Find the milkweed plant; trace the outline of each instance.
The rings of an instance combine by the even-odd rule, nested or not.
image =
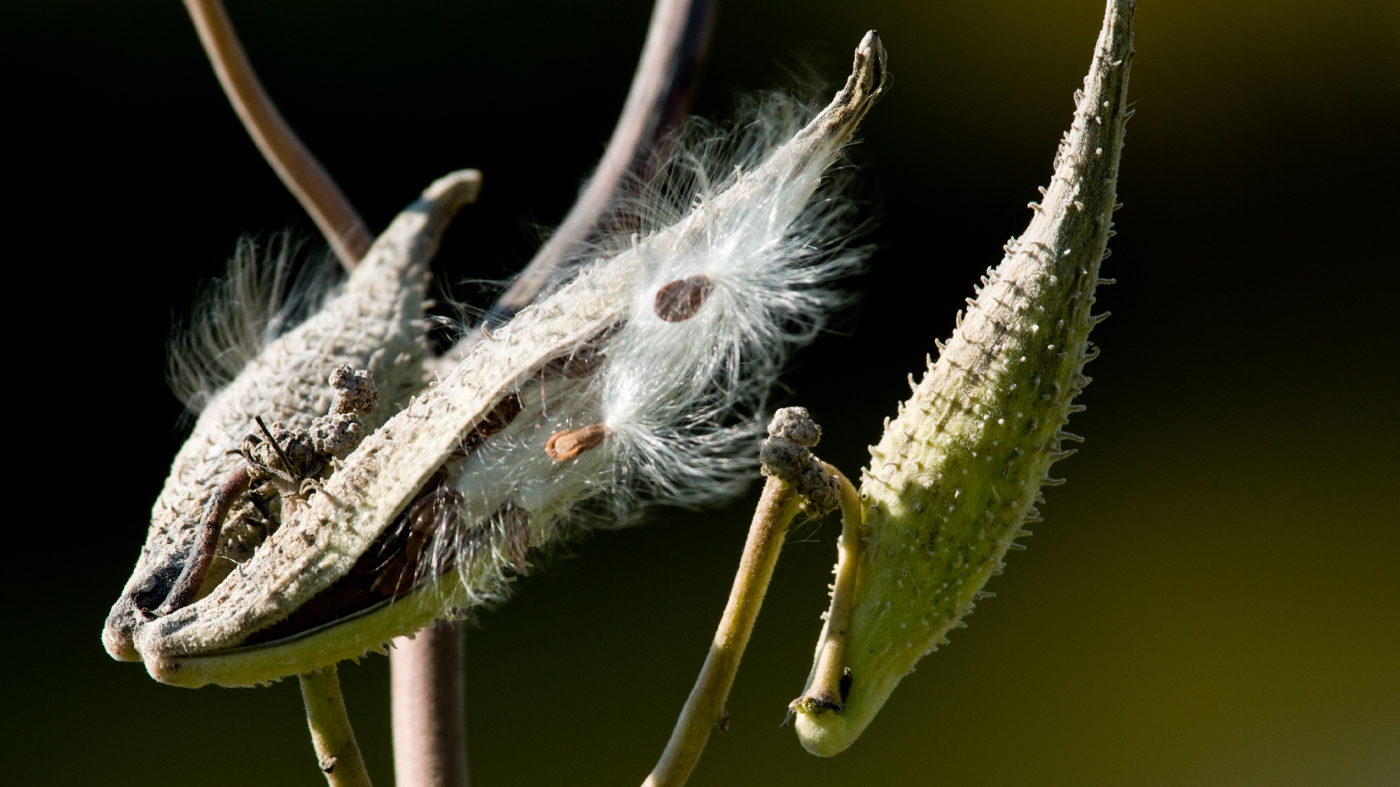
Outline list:
[[[846,84],[821,108],[778,95],[750,100],[730,127],[668,116],[703,50],[712,4],[658,0],[634,85],[608,152],[570,216],[495,306],[442,355],[428,342],[428,265],[453,214],[476,199],[482,178],[475,170],[450,173],[433,183],[375,239],[264,94],[217,0],[185,2],[221,82],[259,148],[308,210],[349,274],[289,281],[287,246],[270,256],[240,242],[222,284],[212,287],[170,353],[171,384],[197,417],[153,508],[147,541],[102,633],[112,658],[141,662],[156,680],[175,685],[255,685],[299,675],[319,763],[330,784],[369,783],[339,692],[336,665],[423,631],[416,646],[394,651],[396,771],[400,785],[466,784],[451,626],[483,602],[502,600],[534,552],[594,526],[629,522],[644,505],[702,503],[733,497],[759,472],[767,478],[719,633],[648,784],[683,784],[716,727],[787,528],[798,512],[843,514],[835,580],[806,687],[788,710],[799,741],[812,754],[834,756],[857,740],[904,676],[958,627],[1039,511],[1051,466],[1082,439],[1065,430],[1093,357],[1094,297],[1112,228],[1132,47],[1133,2],[1111,0],[1074,115],[1029,226],[982,279],[946,342],[929,326],[930,363],[880,435],[855,483],[813,454],[822,430],[800,406],[767,413],[768,395],[791,350],[813,339],[845,300],[841,281],[866,263],[850,169],[835,166],[888,85],[887,56],[874,30],[860,40]],[[418,689],[399,686],[400,665]]]

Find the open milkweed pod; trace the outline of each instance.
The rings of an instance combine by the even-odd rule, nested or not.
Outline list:
[[[753,414],[791,344],[811,337],[835,295],[822,286],[857,263],[839,233],[846,202],[811,198],[882,88],[886,70],[878,37],[870,32],[857,48],[853,73],[831,104],[802,128],[774,139],[773,123],[754,123],[737,161],[710,162],[688,181],[699,189],[674,194],[681,219],[633,241],[630,250],[582,267],[577,277],[472,347],[453,371],[363,441],[254,554],[204,599],[138,626],[135,644],[153,677],[177,685],[247,685],[314,670],[374,650],[459,608],[500,594],[508,572],[523,570],[529,549],[546,543],[590,504],[616,522],[639,494],[661,500],[695,502],[733,489],[740,466],[731,449],[751,443],[763,426]]]
[[[1110,232],[1127,112],[1125,102],[1132,48],[1132,1],[1111,0],[1071,129],[1059,148],[1052,181],[1025,234],[1007,244],[1005,260],[989,274],[951,338],[884,433],[862,478],[863,536],[855,573],[853,601],[844,631],[824,630],[818,646],[818,665],[828,636],[846,636],[843,666],[812,672],[839,676],[839,686],[812,686],[793,704],[800,743],[813,754],[828,756],[844,750],[861,734],[898,683],[970,611],[977,596],[1027,522],[1036,521],[1041,486],[1060,484],[1046,475],[1051,464],[1069,454],[1061,442],[1081,439],[1060,429],[1080,407],[1071,401],[1088,382],[1081,368],[1098,354],[1086,337],[1103,316],[1090,313]],[[837,587],[830,618],[836,618]]]
[[[364,428],[371,430],[382,424],[409,393],[424,385],[424,304],[430,261],[449,221],[461,206],[476,199],[481,175],[469,169],[439,179],[389,225],[339,291],[317,313],[271,342],[229,383],[205,402],[192,432],[176,456],[164,488],[154,506],[147,540],[130,580],[110,613],[103,632],[104,646],[116,660],[139,660],[134,640],[136,628],[153,615],[180,606],[206,594],[251,554],[266,534],[244,491],[230,488],[232,499],[221,501],[228,518],[212,554],[200,556],[201,526],[206,510],[245,461],[233,453],[247,435],[259,431],[254,417],[283,422],[287,429],[306,429],[332,405],[332,390],[326,380],[342,364],[371,372],[381,394],[378,407],[364,417]],[[203,556],[203,570],[189,570]]]

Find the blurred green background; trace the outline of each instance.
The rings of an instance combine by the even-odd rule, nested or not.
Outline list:
[[[730,702],[731,730],[714,737],[691,784],[1000,785],[1400,785],[1400,534],[1396,356],[1400,94],[1400,7],[1394,0],[1142,2],[1117,230],[1099,304],[1115,313],[1092,337],[1104,350],[1071,428],[1089,442],[1059,469],[1071,482],[1047,493],[1046,519],[951,644],[921,664],[854,748],[830,761],[808,756],[778,723],[806,677],[834,555],[835,521],[802,525],[786,549]],[[152,502],[180,439],[179,405],[163,384],[164,340],[200,281],[219,273],[240,232],[314,231],[247,140],[217,86],[178,2],[5,1],[1,28],[6,127],[12,419],[21,424],[11,580],[0,780],[8,784],[320,785],[294,680],[263,690],[171,689],[104,655],[98,633],[139,552]],[[865,29],[881,30],[895,81],[853,151],[878,248],[867,274],[850,283],[862,300],[790,369],[778,402],[808,405],[826,429],[821,455],[854,474],[906,386],[1004,241],[1024,228],[1087,68],[1103,10],[1099,0],[1056,2],[722,2],[695,112],[722,118],[737,91],[791,85],[794,72],[838,84]],[[501,279],[525,263],[544,228],[560,220],[611,131],[645,32],[649,3],[231,2],[229,10],[270,93],[375,229],[437,175],[468,165],[485,171],[483,199],[457,219],[438,264],[438,281],[470,300],[473,278]],[[469,758],[475,784],[637,784],[655,761],[701,662],[728,589],[758,487],[725,509],[653,512],[642,527],[599,534],[545,559],[509,603],[483,614],[467,638]],[[391,784],[386,658],[341,668],[351,713],[376,782]]]

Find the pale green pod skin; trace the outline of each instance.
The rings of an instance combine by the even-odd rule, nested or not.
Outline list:
[[[847,748],[868,725],[901,679],[971,611],[978,594],[1028,521],[1036,521],[1041,486],[1059,484],[1046,475],[1052,463],[1068,454],[1061,443],[1079,438],[1060,431],[1077,407],[1072,400],[1088,382],[1081,369],[1096,354],[1087,337],[1100,318],[1090,314],[1101,261],[1106,256],[1127,113],[1125,103],[1132,49],[1132,1],[1111,0],[1070,132],[1060,146],[1053,179],[1025,234],[1007,244],[1006,258],[988,277],[940,355],[886,429],[862,477],[863,537],[845,659],[851,682],[841,710],[798,702],[796,726],[801,743],[811,753],[829,757]]]

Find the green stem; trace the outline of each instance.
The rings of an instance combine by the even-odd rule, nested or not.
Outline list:
[[[309,726],[319,765],[331,787],[370,787],[371,783],[345,709],[336,667],[332,666],[326,669],[301,675],[300,680]]]
[[[724,707],[742,656],[760,609],[789,525],[804,501],[785,481],[770,477],[767,481],[754,518],[726,608],[700,675],[684,707],[662,756],[644,783],[644,787],[678,787],[686,782],[702,753],[712,729],[723,722]]]
[[[822,464],[840,483],[843,526],[838,548],[838,560],[831,604],[808,685],[802,696],[792,702],[791,709],[801,708],[810,712],[820,709],[842,712],[849,684],[845,660],[845,652],[854,598],[861,539],[862,514],[859,494],[850,481],[831,464]]]

